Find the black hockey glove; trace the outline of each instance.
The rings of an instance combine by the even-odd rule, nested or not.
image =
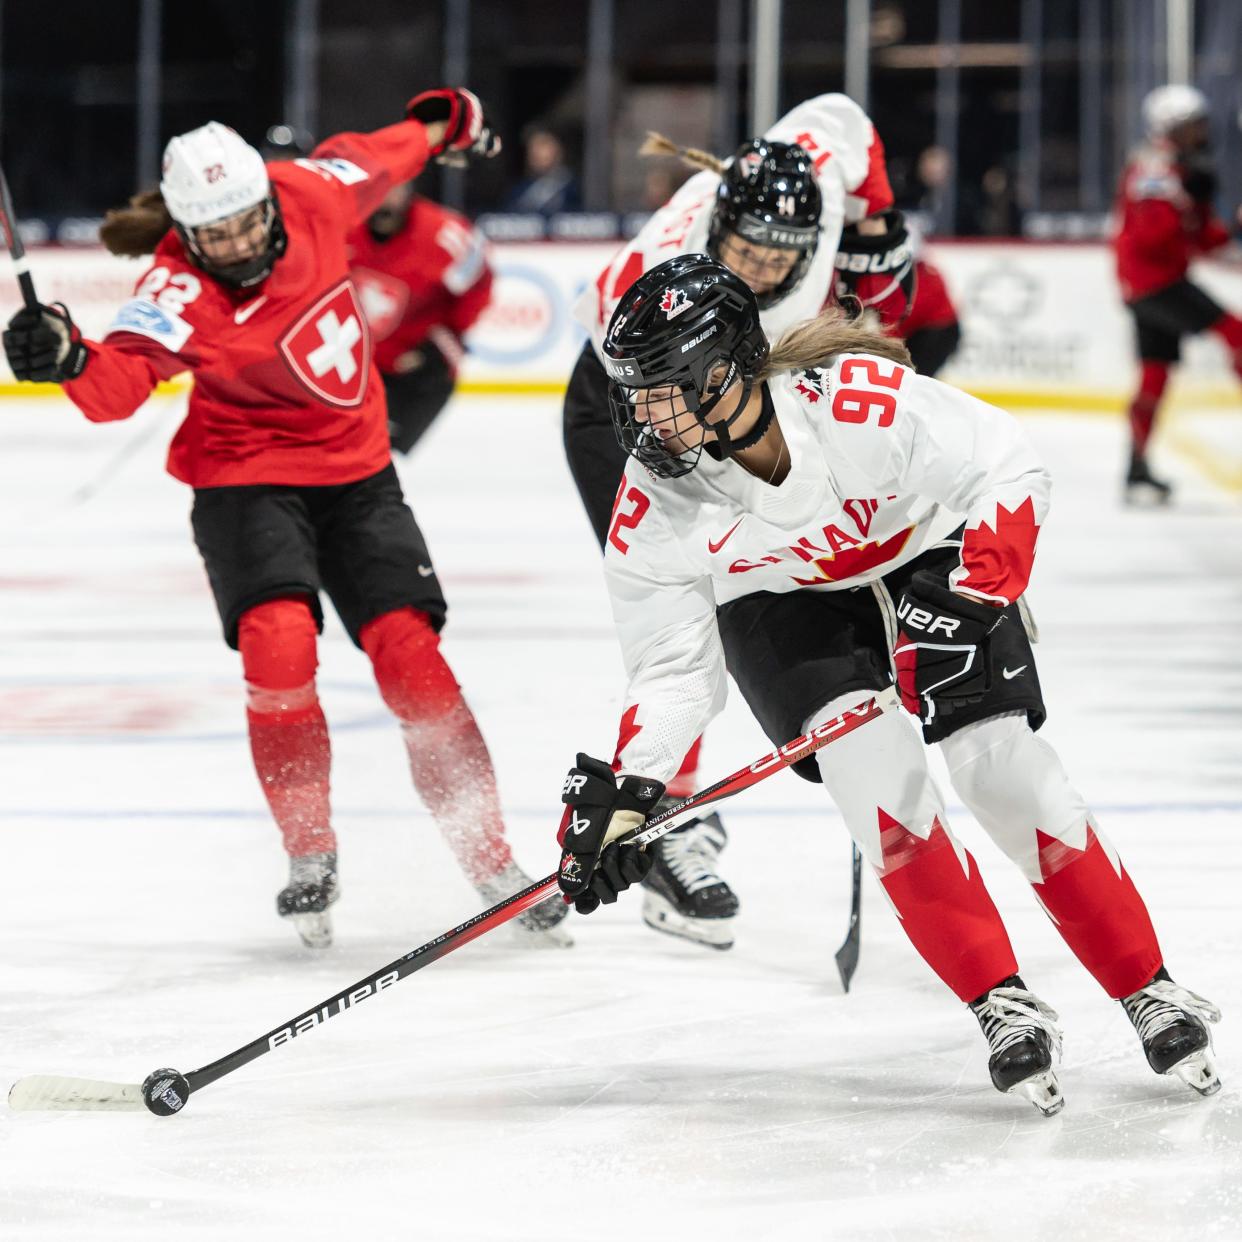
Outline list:
[[[666,789],[662,782],[634,776],[625,776],[619,784],[609,764],[581,753],[565,779],[561,800],[567,805],[557,840],[562,849],[558,880],[561,890],[581,914],[591,913],[602,903],[615,903],[618,894],[645,877],[652,866],[653,857],[640,847],[616,844],[616,839],[643,826]]]
[[[1196,203],[1210,205],[1215,197],[1219,184],[1219,179],[1211,157],[1202,153],[1193,153],[1183,163],[1181,169],[1181,178],[1185,191]]]
[[[482,103],[471,91],[463,88],[441,88],[417,94],[406,106],[406,116],[426,125],[445,121],[446,127],[443,139],[431,148],[430,155],[440,163],[463,164],[472,156],[489,159],[498,155],[501,149],[501,140],[486,120]]]
[[[886,231],[881,234],[861,234],[855,224],[842,229],[835,258],[838,299],[853,294],[865,308],[873,309],[886,327],[900,323],[907,315],[914,298],[915,274],[912,246],[902,213],[896,209],[891,209],[876,218],[882,220]]]
[[[63,303],[50,306],[41,304],[37,309],[23,308],[12,317],[3,335],[3,345],[8,362],[16,378],[22,380],[59,383],[79,377],[90,357],[79,332]]]
[[[979,703],[990,687],[988,642],[990,633],[999,625],[1008,623],[1007,614],[994,607],[962,597],[949,589],[942,579],[927,571],[917,571],[904,592],[898,609],[899,629],[894,655],[900,694],[905,708],[926,724],[968,704]]]

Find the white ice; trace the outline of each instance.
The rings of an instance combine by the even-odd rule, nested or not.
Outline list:
[[[725,807],[731,839],[723,867],[744,898],[736,948],[716,954],[647,931],[636,898],[572,924],[578,947],[563,954],[512,949],[502,929],[201,1092],[180,1116],[0,1113],[0,1238],[29,1242],[231,1238],[590,1239],[1233,1239],[1242,1237],[1242,507],[1178,457],[1162,460],[1181,486],[1169,512],[1123,512],[1116,492],[1124,445],[1119,421],[1060,415],[1028,419],[1057,482],[1033,588],[1051,738],[1146,896],[1174,976],[1225,1009],[1216,1044],[1225,1090],[1207,1101],[1149,1072],[1130,1025],[1066,950],[1022,881],[959,807],[954,816],[1007,920],[1027,981],[1063,1016],[1065,1113],[1053,1121],[991,1088],[976,1023],[913,954],[872,878],[866,878],[862,963],[851,994],[842,995],[831,957],[846,928],[849,848],[840,820],[820,789],[783,774]],[[162,474],[162,453],[178,409],[165,398],[127,424],[91,428],[58,399],[4,405],[0,482],[0,1079],[50,1072],[135,1082],[164,1064],[188,1070],[212,1061],[480,909],[410,787],[397,731],[334,616],[322,641],[321,691],[333,730],[335,803],[343,882],[335,949],[313,958],[273,914],[285,863],[248,761],[237,656],[224,647],[188,528],[189,492]],[[445,647],[490,742],[519,859],[534,876],[552,871],[560,779],[577,749],[610,755],[622,682],[596,554],[562,459],[557,403],[550,399],[461,398],[402,473],[452,602]],[[703,777],[723,775],[769,749],[737,697],[707,736]],[[1216,421],[1212,453],[1242,455],[1236,422]]]

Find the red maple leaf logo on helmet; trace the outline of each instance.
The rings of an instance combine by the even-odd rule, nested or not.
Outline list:
[[[693,304],[688,298],[684,291],[676,288],[667,288],[660,301],[660,309],[664,311],[666,318],[670,320],[691,307]]]

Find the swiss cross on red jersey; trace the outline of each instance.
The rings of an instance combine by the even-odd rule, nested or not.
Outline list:
[[[371,339],[366,319],[351,281],[346,279],[322,297],[287,330],[279,342],[280,353],[296,378],[318,398],[331,405],[349,408],[360,406],[364,398],[371,365]]]
[[[403,319],[410,300],[410,288],[406,283],[385,273],[362,267],[355,267],[351,272],[374,339],[381,342],[394,332]]]

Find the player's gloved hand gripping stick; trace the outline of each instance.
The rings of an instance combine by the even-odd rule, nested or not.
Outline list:
[[[79,332],[64,305],[47,306],[40,303],[35,290],[23,244],[17,229],[16,218],[6,178],[0,168],[0,221],[22,293],[24,305],[11,319],[3,336],[3,346],[16,379],[44,382],[59,382],[78,377],[89,357]]]
[[[155,1070],[141,1083],[126,1084],[37,1074],[19,1079],[9,1091],[9,1106],[15,1110],[141,1111],[144,1107],[162,1117],[181,1111],[190,1096],[249,1062],[307,1032],[550,898],[562,899],[556,872],[534,883],[513,896],[408,953],[211,1064],[183,1075],[174,1069]],[[675,827],[677,820],[752,786],[880,716],[883,710],[875,698],[831,720],[646,821],[640,830],[622,836],[617,845],[636,846],[648,845]]]

